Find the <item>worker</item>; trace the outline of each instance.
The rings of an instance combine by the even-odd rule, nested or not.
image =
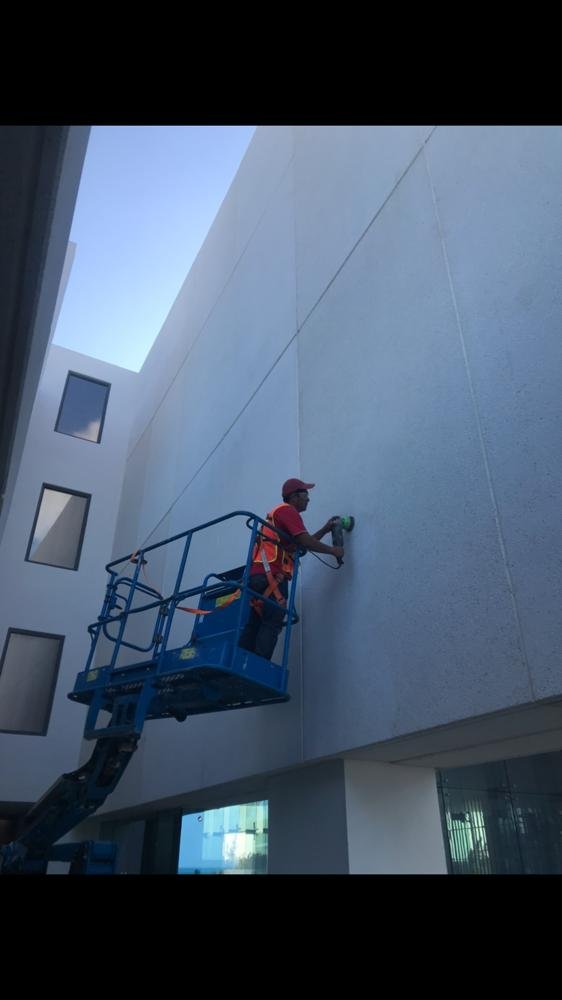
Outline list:
[[[240,637],[239,646],[267,659],[271,659],[282,626],[288,594],[288,581],[292,578],[293,562],[291,554],[298,548],[343,558],[344,547],[326,545],[319,540],[330,531],[338,517],[332,517],[313,536],[308,533],[301,516],[309,504],[309,491],[314,485],[293,477],[282,485],[282,502],[265,516],[269,523],[294,539],[294,544],[281,543],[277,533],[263,526],[260,532],[262,536],[254,547],[249,581],[251,589],[276,601],[278,606],[255,598],[248,621]]]

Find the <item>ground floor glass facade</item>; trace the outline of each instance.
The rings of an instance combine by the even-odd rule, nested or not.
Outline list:
[[[438,772],[438,787],[449,869],[452,874],[562,874],[562,752],[558,752]]]
[[[268,810],[267,800],[230,806],[203,812],[188,814],[182,817],[178,870],[178,874],[262,874],[267,872]]]

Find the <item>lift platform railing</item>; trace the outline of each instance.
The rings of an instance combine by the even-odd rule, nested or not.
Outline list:
[[[250,571],[253,551],[262,526],[275,531],[281,542],[294,546],[294,540],[252,512],[240,510],[209,521],[157,543],[136,550],[107,564],[106,569],[110,578],[107,584],[103,605],[98,620],[88,626],[91,644],[85,671],[92,669],[99,637],[103,634],[114,646],[108,667],[116,669],[120,652],[123,647],[149,654],[151,660],[161,664],[167,649],[175,613],[184,601],[220,593],[230,586],[241,591],[235,628],[237,640],[248,618],[252,596],[278,608],[275,598],[266,598],[252,590]],[[250,533],[245,563],[238,578],[222,573],[209,573],[199,586],[182,589],[182,583],[194,535],[235,518],[243,518]],[[171,545],[182,540],[183,544],[173,590],[165,596],[148,583],[139,579],[147,554]],[[156,619],[151,638],[147,645],[140,645],[124,639],[125,633],[130,617],[145,614],[156,610]],[[298,619],[294,608],[300,551],[294,553],[294,571],[287,602],[282,667],[287,667],[291,628]],[[133,608],[133,602],[138,593],[153,599]],[[128,575],[115,569],[125,563],[135,566],[133,573]],[[220,636],[220,611],[217,611],[217,635]],[[201,616],[194,613],[194,634]]]
[[[89,626],[91,646],[85,670],[79,674],[71,698],[89,705],[84,736],[97,741],[90,759],[75,771],[62,775],[22,820],[15,841],[0,847],[0,872],[43,873],[49,859],[71,861],[71,872],[109,874],[115,867],[115,845],[89,842],[59,845],[58,840],[99,808],[115,788],[135,752],[146,719],[174,717],[181,722],[189,715],[286,702],[287,665],[291,627],[297,619],[294,606],[300,552],[294,552],[294,570],[288,597],[282,665],[273,664],[237,646],[240,633],[248,620],[251,596],[279,607],[273,599],[251,590],[252,555],[262,527],[272,526],[252,512],[235,511],[109,563],[106,568],[110,576],[98,621]],[[245,564],[236,570],[207,574],[199,587],[181,588],[193,535],[234,518],[245,518],[250,537]],[[184,540],[173,592],[165,596],[139,577],[147,553]],[[184,600],[199,597],[199,611],[195,609],[195,624],[190,642],[178,650],[167,650],[174,614]],[[143,647],[123,639],[129,617],[156,609],[157,617],[150,644]],[[102,633],[115,645],[109,666],[92,667],[97,644]],[[149,653],[149,661],[116,668],[119,651],[122,646]],[[203,613],[213,603],[225,602],[225,611],[213,609],[210,627]],[[111,715],[108,725],[96,728],[97,715],[102,709]],[[125,562],[136,566],[130,577],[115,569]],[[136,593],[150,599],[139,607],[132,607]],[[287,535],[274,528],[282,543],[295,544]],[[228,601],[228,595],[240,590],[236,603]]]

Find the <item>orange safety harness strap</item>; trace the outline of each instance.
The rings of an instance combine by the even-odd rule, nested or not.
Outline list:
[[[264,567],[268,565],[267,560],[275,561],[280,557],[282,578],[291,579],[294,562],[290,553],[284,546],[275,523],[275,512],[282,508],[286,508],[289,504],[281,503],[266,515],[267,524],[258,533],[252,558],[254,564],[264,557],[264,551],[266,557]],[[278,556],[279,550],[281,554]]]
[[[285,578],[284,574],[279,574],[274,578],[263,547],[264,546],[260,546],[259,552],[264,568],[266,577],[269,585],[263,593],[262,598],[252,598],[250,603],[258,615],[263,615],[263,599],[268,597],[272,594],[279,605],[284,608],[286,607],[286,600],[279,590],[277,584],[283,581]]]

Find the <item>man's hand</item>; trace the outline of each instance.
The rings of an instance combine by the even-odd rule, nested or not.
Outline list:
[[[315,533],[314,538],[320,539],[332,531],[332,530],[339,518],[339,514],[335,516],[331,517],[319,531]]]
[[[343,558],[344,550],[342,546],[338,546],[326,545],[317,538],[317,535],[312,536],[305,532],[295,537],[297,544],[306,550],[333,556],[339,559]]]

